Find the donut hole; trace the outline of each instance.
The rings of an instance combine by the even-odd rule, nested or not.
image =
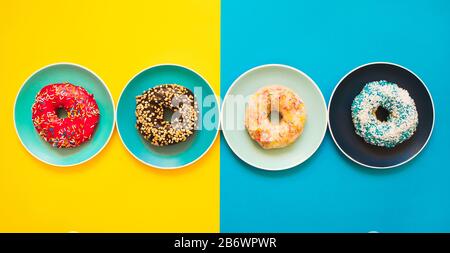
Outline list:
[[[272,110],[269,114],[268,116],[271,123],[274,124],[279,124],[282,119],[282,116],[280,112],[276,110]]]
[[[388,120],[390,113],[387,109],[381,106],[377,108],[375,112],[375,115],[378,120],[382,122],[386,122]]]
[[[172,118],[174,114],[174,111],[170,108],[164,108],[163,113],[163,120],[169,122],[173,123],[172,122],[173,119]]]
[[[179,110],[178,108],[182,108],[183,106],[183,102],[180,101],[175,98],[172,100],[171,107],[164,107],[163,114],[163,120],[172,123],[176,123],[174,122],[177,118],[178,120],[178,122],[182,122],[183,120],[182,116],[180,115]]]
[[[63,119],[68,117],[68,113],[66,109],[62,107],[60,107],[56,109],[56,113],[58,117],[58,118]]]

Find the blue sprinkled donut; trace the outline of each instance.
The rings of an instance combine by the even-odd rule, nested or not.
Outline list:
[[[355,127],[355,132],[364,139],[367,143],[378,146],[392,148],[401,143],[409,139],[415,132],[418,124],[418,113],[414,101],[406,90],[401,88],[396,84],[384,80],[371,82],[366,84],[361,92],[354,98],[351,108],[353,123]],[[377,118],[376,111],[381,107],[385,109],[390,113],[385,121],[382,121]]]

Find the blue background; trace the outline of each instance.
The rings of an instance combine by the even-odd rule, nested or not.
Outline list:
[[[404,166],[384,171],[365,168],[355,164],[339,152],[328,131],[319,150],[306,162],[288,171],[276,172],[261,171],[246,164],[233,154],[222,135],[221,146],[221,232],[367,232],[375,230],[381,232],[450,232],[450,167],[448,163],[450,154],[449,115],[448,97],[450,90],[450,1],[379,1],[282,1],[251,1],[223,0],[222,4],[221,37],[221,95],[225,94],[232,82],[242,73],[252,67],[268,63],[282,63],[298,68],[314,79],[321,89],[327,102],[335,85],[349,71],[362,64],[375,61],[388,61],[403,65],[418,74],[430,89],[435,103],[436,119],[433,135],[428,145],[419,156]]]

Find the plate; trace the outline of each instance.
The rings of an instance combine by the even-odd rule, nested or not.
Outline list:
[[[61,167],[78,165],[89,160],[99,153],[107,144],[113,132],[115,120],[114,107],[114,103],[111,95],[105,83],[92,71],[82,66],[71,63],[58,63],[49,65],[38,70],[29,77],[22,86],[16,98],[14,109],[14,121],[16,131],[21,142],[28,152],[41,161],[48,164]],[[92,137],[92,139],[75,148],[61,149],[53,147],[42,139],[36,131],[32,121],[32,106],[39,91],[46,85],[60,82],[69,82],[82,87],[86,89],[89,93],[93,94],[100,111],[100,120]]]
[[[278,64],[270,64],[256,67],[249,70],[237,78],[228,90],[223,102],[222,109],[222,129],[224,137],[232,151],[243,161],[257,168],[268,170],[282,170],[291,168],[302,163],[314,154],[320,145],[325,135],[327,124],[327,111],[325,101],[320,90],[313,80],[301,71],[289,66]],[[304,102],[307,114],[307,118],[304,130],[301,136],[292,144],[283,148],[266,150],[260,147],[259,144],[252,140],[245,127],[245,105],[248,97],[262,87],[275,84],[281,85],[289,88],[296,92]]]
[[[376,62],[360,66],[350,72],[341,79],[335,88],[331,96],[329,106],[329,128],[333,139],[340,150],[351,160],[363,166],[378,169],[384,169],[396,167],[406,163],[416,157],[426,145],[432,133],[435,115],[433,101],[430,92],[424,83],[416,74],[404,67],[393,63],[381,62]],[[416,131],[411,138],[391,149],[375,146],[367,143],[359,136],[355,132],[351,116],[351,105],[353,100],[361,91],[367,82],[385,80],[398,84],[402,88],[407,90],[415,102],[419,117],[419,123]]]
[[[118,103],[117,110],[117,126],[120,137],[127,150],[138,160],[145,164],[156,168],[165,169],[174,169],[183,167],[191,164],[200,159],[211,147],[217,135],[219,126],[219,107],[217,98],[212,88],[204,78],[194,71],[186,67],[173,64],[165,64],[151,67],[144,70],[131,79],[123,90]],[[136,96],[153,87],[163,84],[172,84],[174,83],[179,84],[193,91],[199,106],[201,123],[199,127],[187,141],[172,145],[159,147],[151,145],[148,141],[143,138],[135,127],[136,121],[135,111],[136,107]]]

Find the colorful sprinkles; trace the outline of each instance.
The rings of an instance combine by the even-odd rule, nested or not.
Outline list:
[[[136,127],[142,136],[153,145],[158,146],[164,146],[186,141],[188,137],[193,134],[197,125],[199,111],[198,106],[193,94],[189,89],[177,84],[163,84],[150,89],[146,91],[142,94],[136,97]],[[170,121],[165,118],[165,112],[169,111],[172,115]]]
[[[356,96],[351,106],[352,118],[356,133],[364,139],[367,143],[378,146],[392,148],[401,143],[407,140],[415,133],[419,120],[414,100],[409,95],[408,91],[399,87],[397,84],[383,80],[367,83],[360,94]],[[389,115],[386,121],[380,121],[375,114],[379,106],[389,111]]]
[[[261,88],[249,98],[245,114],[245,125],[250,136],[254,140],[264,149],[282,148],[291,144],[302,134],[306,121],[306,111],[305,104],[295,92],[286,87],[278,85],[272,85]],[[282,116],[278,123],[272,121],[272,112],[277,112]]]
[[[97,104],[92,95],[83,88],[67,82],[48,85],[41,89],[37,95],[34,103],[32,107],[32,121],[38,133],[45,141],[58,148],[72,148],[80,145],[91,138],[99,121],[100,114]],[[67,113],[66,117],[59,117],[56,110],[63,108]]]

